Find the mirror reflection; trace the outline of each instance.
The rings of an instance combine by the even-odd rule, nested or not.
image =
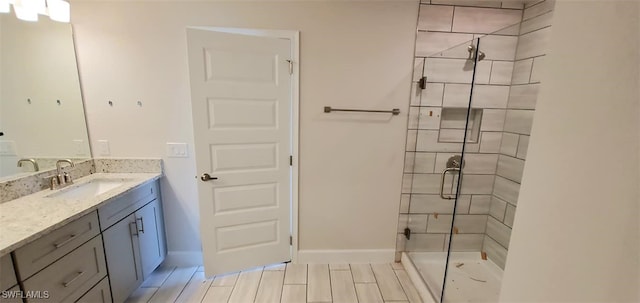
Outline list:
[[[34,172],[36,167],[31,159],[35,160],[40,171],[54,167],[55,160],[63,158],[84,159],[91,157],[74,47],[71,24],[57,22],[42,18],[36,22],[19,21],[14,15],[2,14],[0,18],[0,133],[0,180]]]

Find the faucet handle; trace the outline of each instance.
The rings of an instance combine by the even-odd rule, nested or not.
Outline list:
[[[73,181],[71,176],[68,172],[64,172],[63,177],[64,183],[67,184],[73,184]]]
[[[58,176],[56,175],[55,175],[50,178],[50,189],[53,190],[57,188],[60,185],[58,180]]]

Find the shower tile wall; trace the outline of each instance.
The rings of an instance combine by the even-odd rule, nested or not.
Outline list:
[[[499,151],[495,181],[486,228],[486,233],[482,250],[487,252],[488,257],[504,269],[517,202],[528,145],[533,116],[540,84],[540,70],[544,63],[546,42],[551,26],[554,1],[538,1],[527,6],[524,11],[517,48],[506,115],[502,140]]]
[[[397,251],[445,251],[448,243],[454,201],[439,198],[440,175],[448,158],[461,152],[465,120],[473,69],[469,67],[467,47],[474,37],[490,33],[520,22],[523,14],[523,4],[512,1],[505,2],[473,1],[441,1],[431,0],[420,4],[413,85],[410,103],[409,120],[397,242]],[[481,47],[487,57],[479,63],[476,73],[476,86],[474,92],[473,107],[482,110],[478,140],[466,145],[464,184],[456,211],[456,233],[453,238],[452,248],[456,251],[481,251],[485,237],[499,159],[501,143],[507,111],[511,78],[518,39],[519,27],[515,26],[483,39]],[[426,90],[418,89],[417,83],[423,75],[427,77]],[[411,229],[412,237],[408,242],[402,232],[407,225]],[[454,178],[448,176],[445,188],[451,189]],[[441,120],[445,113],[452,119]]]

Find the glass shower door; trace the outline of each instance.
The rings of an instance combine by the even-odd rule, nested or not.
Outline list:
[[[522,112],[524,92],[530,88],[522,86],[514,86],[512,79],[517,56],[519,24],[504,29],[478,38],[474,40],[473,55],[475,66],[469,91],[470,102],[464,121],[465,125],[464,142],[460,159],[460,167],[452,169],[458,173],[456,205],[463,205],[464,201],[463,197],[470,197],[468,213],[456,212],[451,223],[447,251],[447,259],[441,295],[442,302],[498,302],[506,251],[503,246],[508,246],[511,228],[504,222],[506,207],[502,208],[504,199],[516,201],[511,197],[514,187],[504,182],[516,183],[508,179],[520,180],[515,175],[516,167],[525,162],[514,157],[506,157],[502,138],[511,136],[521,128],[518,117]],[[472,146],[477,135],[479,146]]]
[[[415,84],[411,106],[403,191],[403,199],[408,202],[408,207],[401,216],[400,232],[404,234],[406,256],[418,271],[434,299],[440,303],[445,285],[449,250],[480,251],[482,243],[482,235],[487,219],[475,215],[472,203],[481,204],[487,202],[467,194],[459,181],[468,177],[461,178],[461,170],[466,174],[463,156],[465,151],[479,154],[483,143],[488,146],[495,138],[490,135],[483,137],[481,130],[482,111],[470,107],[470,97],[477,68],[484,68],[477,47],[478,39],[466,41],[446,50],[427,55],[418,61],[419,76]],[[493,177],[484,178],[473,175],[469,177],[473,183],[492,183]],[[462,225],[453,225],[455,214],[463,217],[458,217]],[[472,164],[470,172],[477,172],[476,167]]]

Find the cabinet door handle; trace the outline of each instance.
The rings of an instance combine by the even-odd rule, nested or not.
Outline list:
[[[84,271],[79,271],[81,272],[77,272],[76,276],[70,280],[62,283],[64,287],[68,287],[70,285],[74,282],[84,274]]]
[[[67,239],[59,243],[55,243],[53,244],[55,247],[57,249],[67,244],[76,238],[77,235],[73,234],[71,234]]]
[[[132,230],[131,233],[131,234],[135,236],[139,236],[137,225],[137,222],[130,222],[130,230],[132,225],[133,226],[133,230],[135,230],[135,234]]]
[[[139,221],[140,221],[140,224],[141,228],[137,231],[143,233],[144,233],[144,224],[143,217],[139,217],[141,218],[137,218],[136,221]],[[137,226],[137,222],[136,222],[136,226]]]

